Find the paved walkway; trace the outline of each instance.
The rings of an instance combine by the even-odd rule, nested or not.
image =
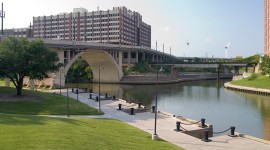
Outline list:
[[[176,129],[176,118],[168,115],[158,114],[157,127],[157,133],[159,137],[178,146],[188,150],[232,150],[230,149],[237,150],[270,150],[270,142],[262,140],[256,139],[256,138],[252,140],[248,138],[244,137],[230,137],[226,135],[209,138],[213,141],[211,142],[204,142],[199,139],[193,137],[180,132],[176,132],[172,129]],[[137,105],[135,104],[126,103],[122,101],[114,100],[116,101],[108,100],[101,101],[101,110],[106,114],[101,116],[86,116],[92,118],[111,118],[115,119],[120,120],[138,128],[147,132],[153,135],[154,125],[154,113],[148,112],[141,113],[137,113],[134,115],[130,115],[122,111],[117,110],[119,103],[122,103],[123,108],[137,107]],[[93,100],[89,100],[89,93],[79,93],[79,100],[84,103],[90,106],[98,109],[98,103]],[[189,130],[198,128],[196,125],[188,126],[180,125]],[[69,96],[75,99],[77,98],[76,94],[69,92]],[[62,91],[62,95],[66,95],[66,93]],[[73,117],[82,117],[80,116],[70,116]],[[58,91],[54,91],[57,93]]]

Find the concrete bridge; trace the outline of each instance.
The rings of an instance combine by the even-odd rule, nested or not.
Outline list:
[[[217,78],[219,79],[220,70],[219,70],[221,66],[224,66],[224,73],[229,73],[229,67],[233,67],[234,73],[236,75],[240,74],[239,73],[239,69],[243,67],[244,67],[246,72],[248,72],[248,67],[252,67],[254,73],[256,70],[256,66],[258,69],[258,67],[257,63],[233,62],[179,62],[181,63],[170,64],[162,63],[156,64],[158,63],[151,63],[151,66],[168,66],[172,67],[172,75],[174,76],[178,76],[179,72],[179,68],[216,68],[217,72]]]
[[[86,42],[72,41],[60,40],[44,39],[40,39],[44,41],[45,45],[51,48],[57,52],[60,59],[60,63],[64,63],[64,67],[60,68],[59,72],[53,74],[53,84],[57,86],[65,84],[65,77],[71,65],[80,57],[87,61],[91,68],[93,72],[93,81],[96,82],[99,80],[99,76],[100,74],[100,81],[104,83],[118,83],[122,79],[123,75],[122,66],[125,65],[130,66],[139,62],[145,61],[152,62],[164,63],[168,60],[174,60],[178,57],[158,51],[145,47],[124,45],[120,45],[101,43]],[[37,40],[32,38],[28,40]]]
[[[178,67],[179,69],[180,67],[187,68],[185,67],[192,68],[217,68],[221,66],[227,67],[231,67],[238,68],[238,69],[242,67],[254,67],[258,64],[257,63],[243,62],[179,62],[177,63],[172,64],[164,63],[158,63],[160,64],[153,63],[149,63],[153,66],[159,65],[166,66]]]
[[[194,62],[185,62],[174,64],[168,64],[168,62],[178,62],[188,58],[181,58],[168,54],[145,47],[138,46],[120,45],[102,43],[86,42],[74,41],[62,40],[44,39],[40,39],[44,41],[45,45],[52,49],[56,51],[60,60],[59,62],[64,64],[64,67],[60,68],[59,72],[57,72],[52,74],[53,79],[51,84],[55,86],[59,86],[60,85],[64,86],[65,82],[66,75],[69,69],[74,62],[80,57],[82,57],[88,63],[91,68],[93,72],[93,81],[98,83],[99,79],[103,83],[118,83],[122,79],[123,75],[123,71],[122,69],[123,65],[129,66],[144,61],[152,62],[152,66],[157,64],[162,65],[172,66],[174,68],[185,67],[208,68],[218,68],[222,65],[227,67],[232,66],[236,68],[235,70],[240,67],[250,66],[250,63],[229,63],[207,62],[196,63]],[[172,69],[172,74],[178,74],[177,69]],[[27,39],[30,40],[37,40],[32,38]]]

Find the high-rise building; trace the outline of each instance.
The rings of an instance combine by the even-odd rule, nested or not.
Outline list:
[[[57,15],[33,17],[33,38],[46,38],[64,40],[71,40],[93,42],[106,43],[126,45],[133,45],[140,46],[151,47],[151,26],[147,24],[142,21],[142,16],[137,12],[129,10],[125,7],[115,7],[111,10],[103,11],[99,10],[90,12],[86,9],[82,8],[74,8],[72,13],[61,13]]]
[[[265,0],[265,34],[264,49],[264,53],[269,56],[270,56],[270,0]]]

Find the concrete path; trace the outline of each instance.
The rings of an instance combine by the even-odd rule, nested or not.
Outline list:
[[[185,134],[180,132],[175,132],[176,124],[177,119],[171,116],[162,114],[159,113],[157,123],[157,133],[159,137],[178,146],[188,150],[232,150],[230,149],[237,150],[270,150],[270,142],[268,141],[243,137],[230,137],[226,135],[209,138],[213,141],[211,142],[204,142],[199,139]],[[134,115],[130,115],[122,111],[117,110],[119,102],[121,103],[123,108],[128,108],[132,107],[136,108],[138,106],[135,104],[131,104],[116,100],[115,101],[109,100],[101,101],[101,110],[106,114],[101,116],[86,116],[92,118],[111,118],[115,119],[120,120],[140,129],[145,131],[153,135],[154,129],[154,113],[149,112],[137,113]],[[89,93],[79,93],[79,100],[84,103],[90,106],[98,109],[98,103],[93,100],[89,100]],[[199,128],[195,125],[187,126],[182,125],[185,129],[189,130]],[[76,94],[69,92],[69,96],[75,99],[77,98]],[[70,116],[73,117],[83,117],[81,116]],[[62,92],[62,95],[66,95],[66,93]],[[51,91],[58,93],[57,89],[56,91]],[[63,91],[67,90],[62,90]]]

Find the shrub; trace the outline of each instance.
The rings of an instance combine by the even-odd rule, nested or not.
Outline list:
[[[256,80],[254,79],[258,78],[258,75],[256,74],[251,74],[251,76],[247,78],[249,81]]]

